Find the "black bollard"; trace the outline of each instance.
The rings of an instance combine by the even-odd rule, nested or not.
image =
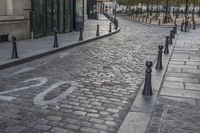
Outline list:
[[[196,23],[197,22],[193,21],[193,30],[197,29],[196,28]]]
[[[53,48],[58,48],[58,41],[57,34],[58,32],[57,28],[54,28],[54,43]]]
[[[176,26],[177,26],[176,22],[176,18],[175,17],[174,24]]]
[[[112,31],[112,23],[110,21],[109,32],[110,34]]]
[[[170,32],[170,36],[171,34],[173,39],[175,38],[175,34],[173,30],[171,30]]]
[[[83,39],[83,27],[81,25],[80,30],[80,34],[79,41],[82,41]]]
[[[181,26],[181,31],[183,31],[183,27],[184,23],[182,21]]]
[[[166,40],[165,45],[164,53],[167,54],[169,53],[169,45],[168,47],[169,41],[169,36],[166,36]]]
[[[147,67],[145,77],[145,81],[144,88],[142,94],[146,96],[150,96],[153,95],[152,88],[151,80],[152,76],[151,77],[152,69],[151,68],[153,64],[152,61],[147,61],[146,64]]]
[[[115,19],[115,30],[119,29],[118,28],[118,21],[119,20]]]
[[[161,20],[159,18],[158,25],[162,24],[161,23]]]
[[[18,58],[17,46],[16,41],[16,37],[14,36],[12,36],[12,58],[11,56],[12,59],[17,58]]]
[[[162,52],[163,46],[161,45],[158,46],[159,49],[158,54],[156,67],[154,67],[158,70],[161,70],[163,68],[162,65]]]
[[[177,34],[177,26],[176,24],[173,28],[173,33],[176,34]]]
[[[168,44],[173,44],[173,33],[172,35],[170,30],[170,34]]]
[[[96,36],[99,36],[99,24],[97,24]]]

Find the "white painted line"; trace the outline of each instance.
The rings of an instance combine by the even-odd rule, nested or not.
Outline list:
[[[44,65],[50,62],[44,62],[44,63],[31,67],[25,67],[18,71],[11,74],[10,75],[10,76],[14,76],[19,74],[31,71],[37,69],[37,67]]]
[[[12,76],[16,75],[30,71],[37,69],[34,67],[26,67],[24,68],[23,68],[20,70],[11,74],[10,76]]]
[[[0,94],[0,100],[9,101],[11,101],[15,99],[17,97],[7,96],[1,96]]]
[[[77,89],[78,83],[73,81],[62,81],[58,82],[54,84],[50,87],[46,89],[46,90],[35,96],[33,100],[34,104],[38,105],[42,105],[55,104],[59,101],[65,98],[76,89]],[[70,87],[64,92],[55,98],[52,98],[54,99],[44,101],[44,98],[47,94],[63,84],[69,84],[72,86]]]
[[[30,88],[37,87],[41,86],[47,82],[49,80],[45,77],[41,77],[37,78],[30,79],[23,81],[25,83],[33,81],[39,81],[39,83],[34,85],[31,85],[19,88],[11,90],[0,92],[0,96],[1,94],[5,94],[18,91],[25,90]]]

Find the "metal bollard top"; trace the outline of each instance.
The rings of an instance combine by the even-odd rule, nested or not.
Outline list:
[[[12,40],[15,41],[16,41],[16,37],[14,36],[12,36]]]
[[[80,26],[80,30],[82,31],[83,30],[83,26]]]
[[[147,61],[146,64],[147,68],[151,68],[153,66],[153,62],[151,61]]]
[[[57,32],[58,31],[56,27],[54,27],[54,32]]]
[[[159,45],[158,47],[160,51],[161,50],[164,48],[163,45]]]

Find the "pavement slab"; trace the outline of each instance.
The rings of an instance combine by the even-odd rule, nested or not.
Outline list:
[[[154,108],[153,115],[150,124],[148,128],[147,133],[199,133],[200,131],[199,125],[200,121],[199,107],[200,91],[200,84],[199,63],[200,55],[199,57],[200,47],[200,37],[198,36],[200,33],[200,29],[196,29],[198,30],[188,32],[186,33],[182,33],[179,37],[175,46],[169,66],[162,84],[160,93],[157,100],[156,99],[156,104]]]

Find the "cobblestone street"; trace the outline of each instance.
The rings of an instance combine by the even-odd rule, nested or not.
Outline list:
[[[165,37],[169,32],[169,28],[150,27],[125,20],[119,19],[120,32],[114,35],[95,41],[88,43],[54,54],[23,64],[6,69],[0,71],[0,133],[7,133],[67,133],[116,133],[127,114],[143,82],[145,70],[145,62],[148,60],[155,60],[158,49],[158,45],[165,43]]]

